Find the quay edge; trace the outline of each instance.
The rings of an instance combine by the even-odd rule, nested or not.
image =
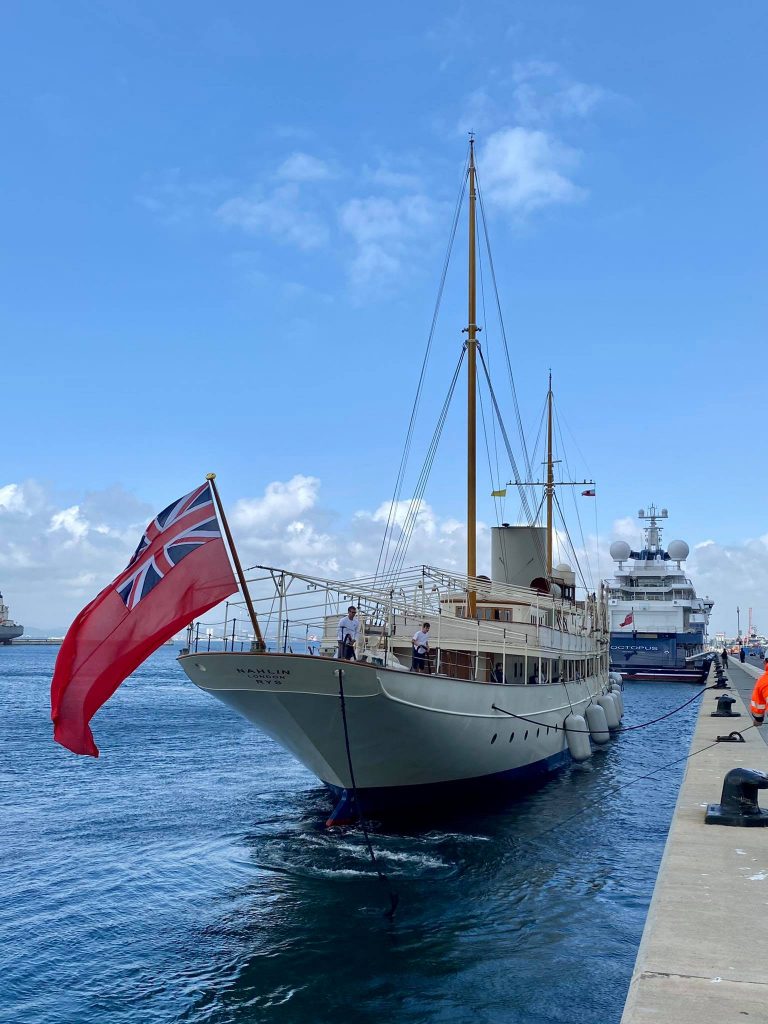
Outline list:
[[[768,771],[768,725],[746,731],[743,744],[721,743],[691,758],[687,763],[648,914],[621,1022],[627,1024],[666,1021],[682,1024],[768,1020],[768,931],[764,925],[768,898],[768,843],[765,829],[705,825],[706,804],[719,802],[724,776],[735,766]],[[732,710],[742,712],[739,719],[710,718],[718,693],[708,690],[702,698],[690,751],[705,747],[718,736],[753,724],[743,700],[733,688],[736,703]]]

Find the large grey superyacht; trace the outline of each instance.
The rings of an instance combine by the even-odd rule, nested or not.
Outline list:
[[[706,679],[709,668],[709,658],[706,652],[707,630],[713,602],[709,597],[699,598],[682,565],[689,554],[689,545],[683,540],[672,540],[666,550],[661,541],[662,529],[660,523],[669,516],[666,508],[658,509],[652,503],[647,510],[639,509],[638,518],[645,523],[643,545],[636,551],[625,541],[615,541],[610,548],[611,557],[617,562],[615,577],[608,585],[608,599],[610,615],[610,647],[611,667],[626,680],[674,681],[700,683]]]

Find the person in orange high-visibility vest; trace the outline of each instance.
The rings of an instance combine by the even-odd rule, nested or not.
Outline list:
[[[753,718],[756,724],[761,724],[765,721],[766,707],[768,703],[768,652],[767,650],[765,660],[763,676],[759,677],[756,683],[752,694],[750,710]]]

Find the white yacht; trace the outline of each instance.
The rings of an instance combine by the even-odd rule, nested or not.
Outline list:
[[[466,789],[485,791],[499,784],[513,788],[591,753],[590,736],[600,745],[620,723],[621,698],[609,676],[607,607],[603,595],[577,589],[575,573],[566,565],[553,566],[552,389],[548,389],[548,471],[544,489],[547,511],[546,527],[538,525],[537,512],[522,526],[501,525],[492,531],[491,578],[478,575],[476,565],[476,404],[479,370],[486,367],[480,351],[475,305],[476,192],[474,142],[470,143],[466,177],[469,199],[469,315],[454,381],[464,358],[467,362],[467,566],[464,574],[423,565],[402,569],[402,554],[364,580],[333,581],[263,566],[244,591],[255,642],[245,651],[236,650],[235,629],[217,650],[207,629],[207,650],[194,628],[179,663],[195,685],[241,713],[289,751],[340,797],[329,824],[353,820],[359,811],[381,814],[412,802],[451,800]],[[349,605],[355,605],[360,623],[353,660],[339,660],[337,629]],[[430,648],[425,671],[414,671],[412,636],[429,621]],[[419,495],[411,506],[416,519]]]
[[[706,679],[709,669],[709,659],[706,652],[708,622],[714,602],[707,597],[699,598],[682,565],[690,552],[686,541],[673,540],[665,550],[661,540],[662,530],[660,522],[668,518],[668,510],[651,504],[647,510],[639,509],[638,518],[648,525],[643,528],[644,539],[640,550],[634,550],[624,541],[613,542],[610,549],[611,556],[617,563],[615,578],[608,585],[611,666],[627,680],[678,681],[700,683]]]

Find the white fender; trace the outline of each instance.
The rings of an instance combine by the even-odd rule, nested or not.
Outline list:
[[[620,689],[611,687],[610,693],[616,703],[620,718],[622,718],[624,713],[624,707],[623,696]]]
[[[585,709],[585,716],[592,740],[597,744],[601,745],[606,744],[610,741],[610,734],[604,709],[598,703],[592,703]]]
[[[588,727],[585,718],[579,715],[571,714],[565,719],[564,727],[570,754],[574,761],[580,762],[588,759],[592,752]]]
[[[602,695],[596,699],[596,703],[603,708],[606,718],[608,726],[610,730],[618,730],[621,724],[618,707],[611,693]]]

